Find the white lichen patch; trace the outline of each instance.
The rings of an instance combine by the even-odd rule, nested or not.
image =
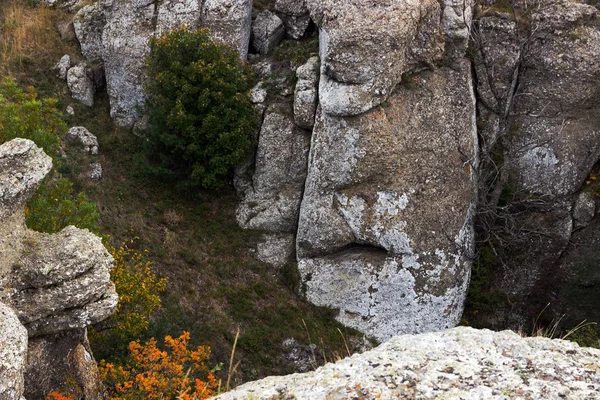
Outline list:
[[[391,257],[383,258],[375,256],[370,259],[363,253],[341,259],[317,258],[299,260],[299,269],[302,276],[312,276],[306,283],[306,295],[309,301],[315,304],[339,309],[338,320],[345,325],[358,329],[381,340],[386,340],[397,333],[413,333],[425,331],[435,331],[453,326],[460,320],[467,280],[457,287],[450,287],[443,295],[437,296],[428,292],[427,287],[420,287],[416,278],[420,266],[417,256],[405,256],[400,259]],[[427,271],[432,288],[443,271],[449,268],[455,271],[458,266],[453,266],[451,261],[446,258],[445,263],[439,264],[433,271]]]

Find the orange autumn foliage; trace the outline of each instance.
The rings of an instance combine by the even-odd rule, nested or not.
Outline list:
[[[71,395],[66,395],[66,396],[58,392],[54,391],[52,392],[51,392],[47,395],[46,400],[74,400],[74,397]]]
[[[134,341],[129,344],[130,358],[126,365],[116,365],[102,361],[100,367],[102,379],[107,387],[110,400],[158,399],[203,400],[215,395],[217,387],[217,381],[206,365],[210,355],[210,348],[205,346],[198,346],[196,350],[188,349],[190,334],[184,331],[179,338],[166,337],[164,341],[166,350],[160,350],[154,337],[144,344],[139,341]]]

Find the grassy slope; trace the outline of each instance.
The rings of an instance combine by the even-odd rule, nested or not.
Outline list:
[[[74,149],[65,149],[69,157],[60,172],[74,181],[76,189],[85,191],[100,207],[102,233],[110,235],[113,245],[137,235],[139,248],[148,249],[157,275],[168,277],[168,286],[163,298],[163,310],[155,315],[145,338],[152,336],[179,335],[182,330],[192,331],[192,344],[206,344],[212,346],[214,364],[227,362],[237,327],[241,332],[236,355],[241,361],[236,383],[272,374],[291,372],[282,362],[282,341],[290,336],[306,346],[310,343],[308,335],[318,347],[317,358],[322,361],[322,352],[329,361],[346,353],[342,332],[348,341],[358,343],[361,336],[344,328],[333,320],[331,311],[310,305],[296,294],[298,283],[294,263],[280,271],[258,262],[252,256],[252,247],[261,233],[241,230],[235,223],[236,195],[231,187],[218,192],[176,193],[170,186],[136,176],[134,156],[139,147],[139,139],[129,132],[114,127],[110,122],[108,100],[105,94],[96,95],[96,107],[89,109],[70,99],[66,84],[54,77],[50,69],[64,53],[80,58],[76,40],[71,37],[60,38],[55,26],[69,17],[62,12],[44,10],[13,20],[8,13],[10,3],[0,2],[0,20],[5,28],[7,22],[17,24],[10,32],[21,37],[22,46],[16,52],[4,47],[5,67],[0,74],[11,74],[23,84],[36,86],[41,95],[56,97],[63,111],[69,103],[76,111],[75,117],[65,116],[70,126],[83,125],[99,137],[100,156],[83,156]],[[105,178],[99,182],[92,182],[85,178],[87,164],[96,159],[102,163]],[[113,356],[110,348],[96,348],[98,358],[109,358]],[[37,22],[25,29],[19,19]],[[34,32],[44,32],[44,41],[38,41]],[[22,12],[31,13],[21,6],[25,1],[16,1]]]

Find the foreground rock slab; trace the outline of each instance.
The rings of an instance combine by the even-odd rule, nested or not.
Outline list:
[[[572,342],[542,338],[524,338],[511,331],[496,332],[459,327],[447,331],[414,335],[397,336],[374,350],[347,358],[334,364],[328,364],[310,373],[268,378],[244,385],[217,398],[222,400],[245,399],[326,399],[330,400],[358,398],[363,399],[516,399],[596,399],[600,397],[600,350],[580,347]]]

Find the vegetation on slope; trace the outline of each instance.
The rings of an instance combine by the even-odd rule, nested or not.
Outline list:
[[[205,364],[211,368],[228,365],[236,331],[241,330],[234,359],[241,364],[232,378],[232,385],[269,375],[293,372],[295,367],[285,357],[287,349],[282,341],[292,337],[302,346],[312,345],[311,361],[315,365],[347,355],[346,341],[358,345],[363,341],[359,334],[340,325],[333,318],[333,311],[309,305],[298,293],[298,277],[293,262],[281,271],[259,262],[253,257],[252,250],[261,233],[241,230],[235,222],[236,195],[230,186],[217,190],[175,190],[171,184],[138,173],[136,155],[144,150],[144,141],[131,133],[113,126],[109,114],[108,100],[105,93],[96,94],[96,107],[88,108],[71,99],[65,83],[54,76],[51,69],[64,53],[76,58],[81,54],[75,40],[67,35],[60,36],[56,29],[65,19],[63,12],[42,7],[32,8],[23,1],[0,2],[2,71],[0,75],[13,77],[21,88],[34,85],[41,98],[56,98],[52,106],[61,111],[71,104],[75,112],[73,117],[60,112],[61,119],[67,122],[54,132],[61,136],[68,126],[85,126],[99,138],[100,154],[96,156],[85,154],[61,140],[57,142],[56,187],[42,190],[37,200],[30,204],[29,223],[41,230],[54,231],[71,222],[102,234],[108,247],[118,250],[124,242],[128,244],[127,250],[143,255],[142,267],[167,282],[160,296],[161,308],[149,318],[147,327],[133,329],[141,343],[155,343],[160,352],[165,350],[162,338],[178,338],[185,332],[190,332],[186,344],[191,349],[209,345],[212,354]],[[128,342],[132,335],[109,334],[110,338],[91,335],[95,358],[126,368],[132,360]],[[103,181],[91,181],[84,175],[91,161],[99,161],[103,168]],[[214,372],[217,379],[227,379],[227,367]],[[37,31],[45,32],[44,41],[34,39]],[[105,324],[97,327],[100,335],[107,335]],[[13,45],[11,41],[19,38],[21,45]],[[83,209],[80,220],[73,219],[78,213]],[[61,204],[57,209],[52,199]],[[119,325],[114,320],[107,325]]]

